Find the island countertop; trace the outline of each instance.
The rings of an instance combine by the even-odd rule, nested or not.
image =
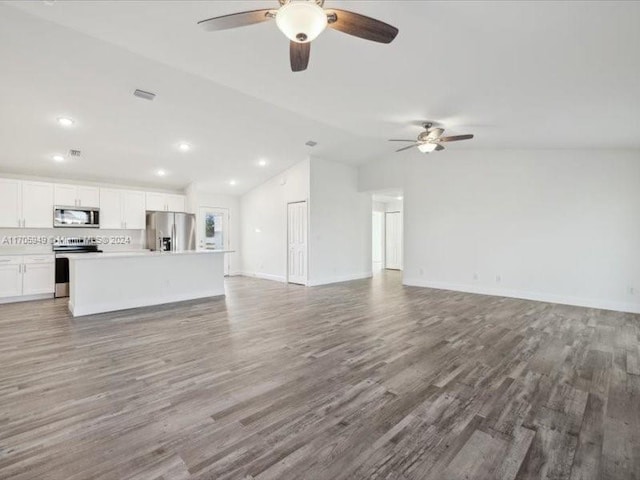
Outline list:
[[[88,253],[80,253],[58,254],[57,258],[67,258],[70,260],[94,260],[98,259],[107,260],[116,258],[147,257],[166,257],[173,256],[196,255],[204,255],[230,253],[236,252],[232,250],[214,250],[200,249],[198,250],[187,251],[165,252],[144,250],[138,251],[114,252]]]

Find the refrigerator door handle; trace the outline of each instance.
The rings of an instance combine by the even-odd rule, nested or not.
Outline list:
[[[177,233],[175,222],[172,227],[172,251],[176,251],[177,247],[176,242],[176,231]]]

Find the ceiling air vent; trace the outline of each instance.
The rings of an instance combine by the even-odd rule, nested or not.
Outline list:
[[[318,143],[312,140],[310,140],[304,144],[310,147],[315,147],[317,144]]]
[[[74,149],[70,150],[69,155],[72,157],[80,157],[81,155],[81,151],[79,150],[72,150]]]
[[[135,89],[134,96],[151,101],[154,100],[154,99],[156,95],[154,93],[148,92],[139,89]]]

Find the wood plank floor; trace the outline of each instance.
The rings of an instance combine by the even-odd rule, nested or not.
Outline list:
[[[454,480],[459,479],[640,479],[640,316],[533,302],[400,286],[400,274],[389,272],[373,279],[311,289],[246,278],[230,278],[226,298],[71,319],[62,300],[0,306],[0,479],[176,479],[332,479]]]

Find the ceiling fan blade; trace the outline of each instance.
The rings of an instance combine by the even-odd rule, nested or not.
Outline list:
[[[270,9],[263,9],[243,12],[216,17],[200,21],[197,24],[207,31],[216,31],[229,29],[246,26],[259,23],[270,20],[275,17],[276,10]]]
[[[311,43],[299,43],[291,41],[290,44],[290,55],[291,67],[293,72],[298,72],[306,70],[308,66],[310,57],[310,49]]]
[[[465,135],[461,135],[445,137],[440,137],[438,141],[441,142],[451,142],[455,141],[466,140],[474,138],[474,134],[467,134]]]
[[[390,139],[387,141],[392,142],[406,142],[415,143],[415,140],[411,140],[397,139]]]
[[[397,28],[375,19],[352,12],[339,9],[326,9],[329,19],[329,27],[342,32],[348,34],[371,41],[388,44],[394,40],[399,31]]]
[[[445,149],[445,147],[439,144],[438,144],[436,148],[435,147],[435,151],[441,151]]]
[[[406,147],[404,147],[400,149],[396,150],[396,153],[401,152],[415,147],[419,144],[415,143],[414,144]]]

